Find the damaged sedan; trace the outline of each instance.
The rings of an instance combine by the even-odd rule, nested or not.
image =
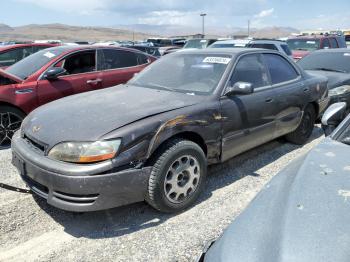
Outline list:
[[[23,179],[34,193],[46,199],[49,204],[65,210],[81,212],[107,209],[145,200],[153,207],[163,212],[177,212],[185,209],[194,203],[205,186],[205,181],[208,164],[221,163],[243,152],[281,136],[294,143],[301,144],[307,141],[312,132],[315,121],[328,104],[326,77],[308,75],[284,55],[272,50],[252,49],[214,49],[190,50],[168,55],[145,69],[126,84],[98,91],[71,96],[43,106],[32,112],[24,121],[19,131],[14,135],[12,143],[13,161]]]

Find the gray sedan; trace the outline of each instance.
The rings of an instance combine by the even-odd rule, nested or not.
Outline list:
[[[21,130],[12,138],[13,162],[22,177],[35,193],[46,199],[48,203],[59,208],[72,211],[89,211],[105,209],[145,200],[156,209],[165,212],[175,212],[183,210],[193,204],[204,189],[207,165],[222,162],[243,152],[281,136],[286,136],[287,140],[299,144],[306,142],[312,132],[315,121],[328,104],[326,77],[309,75],[279,52],[259,49],[207,49],[174,53],[159,60],[126,84],[103,90],[69,97],[46,105],[32,112],[24,121]]]

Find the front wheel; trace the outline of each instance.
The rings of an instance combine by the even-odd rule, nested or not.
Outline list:
[[[146,200],[149,204],[160,211],[169,213],[182,211],[192,205],[196,200],[203,189],[206,177],[207,167],[206,157],[200,146],[193,142],[187,140],[177,139],[167,143],[156,159],[150,175]]]
[[[9,148],[11,144],[11,140],[13,135],[20,127],[25,115],[23,112],[18,109],[12,107],[6,106],[2,106],[4,107],[0,107],[0,149],[4,149]]]
[[[301,145],[307,142],[307,141],[311,135],[314,128],[316,117],[316,113],[313,105],[309,104],[305,109],[304,112],[303,117],[299,125],[296,130],[286,135],[286,139],[291,142],[298,145]]]

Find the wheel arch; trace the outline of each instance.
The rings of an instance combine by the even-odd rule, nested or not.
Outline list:
[[[7,102],[1,101],[0,102],[0,108],[3,107],[11,107],[16,109],[20,111],[25,115],[26,115],[28,114],[19,107]]]

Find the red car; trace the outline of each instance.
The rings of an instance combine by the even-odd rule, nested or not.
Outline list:
[[[292,50],[292,55],[294,60],[299,60],[307,55],[311,52],[321,49],[342,48],[347,48],[344,36],[328,34],[324,34],[326,35],[321,35],[301,36],[287,39],[287,42],[289,49]]]
[[[0,68],[3,68],[8,67],[23,59],[32,54],[44,49],[52,47],[57,46],[57,44],[41,44],[32,43],[28,44],[17,44],[6,46],[0,47]]]
[[[9,147],[13,133],[18,130],[24,117],[30,112],[41,105],[66,96],[113,86],[126,82],[157,58],[146,54],[133,49],[97,46],[59,46],[40,51],[18,62],[5,70],[0,70],[0,147]]]

